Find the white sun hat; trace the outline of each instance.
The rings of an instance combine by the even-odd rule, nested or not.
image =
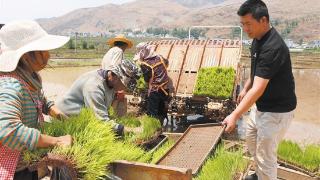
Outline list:
[[[51,35],[44,31],[37,22],[33,21],[14,21],[3,26],[0,31],[0,72],[10,72],[15,70],[20,59],[22,55],[28,52],[33,51],[45,51],[55,49],[62,46],[69,41],[70,37],[63,36]]]

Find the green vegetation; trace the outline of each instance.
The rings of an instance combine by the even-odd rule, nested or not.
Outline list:
[[[146,32],[150,34],[156,35],[167,36],[165,35],[169,34],[169,30],[166,29],[161,27],[162,28],[153,27],[149,27],[151,28],[147,28]]]
[[[320,170],[320,145],[308,145],[304,148],[302,148],[297,144],[291,141],[282,141],[279,145],[278,150],[278,154],[279,158],[305,168],[311,172],[316,172]]]
[[[130,134],[131,141],[122,141],[117,138],[113,132],[111,123],[106,123],[97,119],[92,110],[85,109],[81,111],[80,115],[71,117],[63,121],[53,119],[51,123],[47,123],[41,128],[41,132],[52,136],[60,136],[70,134],[73,138],[73,144],[69,147],[55,147],[51,149],[41,149],[33,151],[27,151],[23,152],[23,161],[28,164],[38,161],[48,153],[64,156],[75,165],[78,173],[78,177],[82,179],[98,179],[105,176],[108,172],[106,168],[108,164],[116,160],[123,160],[144,162],[146,163],[151,161],[154,162],[162,156],[168,148],[172,146],[173,142],[169,141],[154,152],[148,152],[130,142],[138,140],[146,140],[154,135],[161,126],[159,121],[157,119],[146,116],[144,116],[137,118],[130,116],[119,118],[117,121],[131,127],[143,127],[142,133]],[[109,110],[112,114],[112,109]]]
[[[49,66],[54,67],[75,67],[92,66],[100,66],[101,64],[101,59],[79,59],[73,60],[68,59],[64,60],[50,60],[49,62]]]
[[[52,149],[42,150],[26,153],[24,155],[24,161],[29,162],[40,159],[43,154],[47,152],[53,153],[58,155],[62,155],[74,163],[79,173],[79,178],[90,179],[97,179],[107,174],[106,165],[116,160],[123,160],[136,161],[145,155],[145,151],[133,144],[117,141],[112,129],[111,124],[103,122],[97,119],[92,111],[88,110],[83,110],[79,116],[72,117],[64,121],[54,120],[50,123],[45,124],[41,131],[49,135],[58,136],[69,134],[75,139],[72,146],[63,148],[61,147],[56,147]]]
[[[146,115],[145,115],[140,118],[140,119],[143,129],[142,133],[137,135],[137,139],[147,140],[151,137],[160,129],[161,129],[161,124],[159,120],[155,118],[150,117]]]
[[[138,118],[137,118],[132,115],[129,115],[125,116],[117,118],[117,123],[121,124],[128,127],[140,127],[141,125],[141,123]]]
[[[136,85],[137,92],[140,92],[146,89],[147,89],[147,84],[144,79],[142,75],[137,81],[137,87]]]
[[[101,61],[106,52],[110,49],[109,45],[106,44],[107,40],[111,37],[77,37],[77,39],[74,38],[76,37],[71,37],[70,41],[65,45],[62,47],[50,51],[51,58],[67,58],[71,59],[76,58],[101,59],[99,60]],[[126,50],[125,53],[125,59],[132,59],[132,58],[135,53],[135,47],[134,47],[136,45],[141,42],[155,40],[151,38],[132,38],[134,39],[128,38],[132,40],[134,45],[132,48]]]
[[[132,127],[141,127],[142,129],[142,131],[141,132],[137,132],[135,133],[129,132],[125,134],[125,141],[128,142],[132,143],[136,143],[140,144],[149,140],[154,137],[155,134],[161,129],[161,125],[158,119],[150,117],[146,115],[145,115],[138,118],[132,117],[117,118],[117,122],[120,123],[124,124],[125,126]]]
[[[215,152],[215,155],[208,159],[202,168],[202,169],[199,174],[195,179],[198,180],[229,180],[234,178],[237,174],[237,173],[241,173],[245,171],[248,165],[248,160],[244,159],[241,151],[230,152],[226,151],[223,147],[219,147]]]
[[[209,96],[209,97],[225,99],[230,98],[232,95],[235,78],[235,70],[232,68],[211,67],[211,68],[201,68],[198,74],[196,85],[194,92],[195,95],[204,96]]]
[[[161,157],[176,143],[172,140],[170,139],[167,141],[162,145],[155,151],[153,153],[152,159],[150,161],[151,164],[155,164],[158,160],[160,160]]]

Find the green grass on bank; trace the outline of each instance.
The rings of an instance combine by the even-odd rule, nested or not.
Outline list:
[[[320,165],[320,145],[308,145],[303,148],[302,148],[297,144],[291,141],[283,141],[279,144],[278,151],[278,157],[286,161],[291,162],[297,165],[304,167],[310,171],[313,172],[319,171]]]

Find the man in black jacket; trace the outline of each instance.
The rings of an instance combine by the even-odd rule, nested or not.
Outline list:
[[[283,137],[293,117],[293,111],[296,107],[297,102],[295,92],[295,87],[294,78],[292,72],[291,61],[288,48],[283,40],[276,30],[270,26],[268,10],[266,4],[260,0],[248,0],[243,3],[238,11],[239,18],[244,30],[250,38],[253,38],[251,50],[251,75],[247,81],[237,100],[239,104],[237,108],[222,122],[227,125],[226,132],[230,132],[235,128],[236,122],[241,116],[244,113],[255,103],[256,107],[251,108],[251,112],[247,127],[246,138],[250,154],[253,156],[256,164],[256,173],[246,177],[246,179],[273,180],[277,180],[277,147],[279,142]]]

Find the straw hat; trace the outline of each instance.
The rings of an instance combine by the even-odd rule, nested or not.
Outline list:
[[[118,35],[116,37],[112,38],[107,41],[107,44],[111,46],[114,46],[114,43],[117,41],[123,42],[127,44],[128,44],[128,48],[131,48],[133,45],[132,41],[131,41],[128,39],[122,34]]]
[[[38,23],[34,21],[17,21],[6,24],[2,27],[0,31],[0,72],[10,72],[15,70],[20,59],[22,55],[28,52],[33,51],[45,51],[58,48],[62,46],[69,41],[69,37],[62,36],[50,35],[40,27]]]

